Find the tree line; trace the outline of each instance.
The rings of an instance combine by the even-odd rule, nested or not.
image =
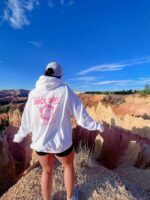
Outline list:
[[[145,85],[143,90],[139,90],[133,89],[135,90],[130,89],[128,90],[114,91],[88,91],[84,93],[89,94],[102,94],[107,95],[112,94],[116,94],[121,95],[119,94],[123,95],[136,94],[140,94],[141,96],[145,96],[149,94],[150,94],[150,85],[148,84]]]

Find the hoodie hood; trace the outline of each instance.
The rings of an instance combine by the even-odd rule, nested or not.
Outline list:
[[[59,79],[55,77],[51,77],[42,75],[42,76],[39,77],[38,81],[37,81],[35,86],[37,90],[38,89],[49,90],[47,91],[55,89],[63,85],[64,85],[61,79]]]

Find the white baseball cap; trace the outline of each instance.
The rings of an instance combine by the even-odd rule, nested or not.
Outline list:
[[[53,69],[54,73],[53,76],[58,77],[62,77],[63,76],[63,72],[62,68],[60,64],[56,62],[52,62],[48,63],[48,65],[46,66],[46,70],[50,69],[49,68]]]

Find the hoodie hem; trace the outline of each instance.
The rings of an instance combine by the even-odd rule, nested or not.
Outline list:
[[[49,150],[48,150],[37,148],[31,145],[30,148],[34,150],[35,151],[47,153],[51,153],[56,154],[57,153],[61,153],[65,151],[73,145],[72,143],[69,144],[65,146],[65,147],[58,150],[54,149],[50,149],[49,147]]]

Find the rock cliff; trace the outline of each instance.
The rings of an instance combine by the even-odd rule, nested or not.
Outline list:
[[[15,170],[15,166],[13,158],[9,150],[9,148],[6,140],[6,136],[4,135],[0,134],[0,195],[5,192],[8,188],[14,184],[16,180]]]
[[[22,113],[18,107],[14,107],[12,108],[11,108],[8,114],[9,114],[9,125],[5,133],[7,138],[7,142],[9,147],[9,149],[12,155],[15,162],[16,168],[16,174],[19,174],[23,172],[28,166],[29,168],[31,157],[31,150],[29,146],[30,146],[31,141],[31,137],[29,136],[24,139],[21,143],[14,143],[13,140],[14,136],[17,132],[21,123],[21,119]]]

